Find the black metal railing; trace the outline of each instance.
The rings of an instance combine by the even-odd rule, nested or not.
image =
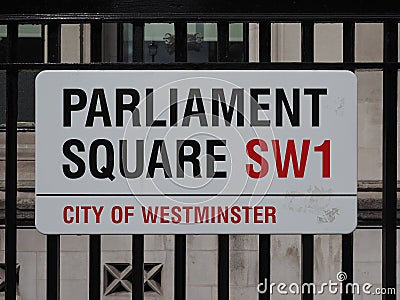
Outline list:
[[[240,4],[230,3],[212,3],[215,7],[210,14],[210,5],[198,0],[189,5],[184,1],[148,2],[114,1],[96,1],[81,3],[77,1],[27,1],[17,0],[13,5],[7,4],[0,13],[0,23],[7,25],[8,62],[0,63],[0,70],[6,70],[7,102],[6,143],[5,230],[6,286],[6,300],[15,300],[16,290],[17,218],[17,132],[18,100],[18,75],[20,70],[69,69],[288,69],[345,69],[353,71],[361,68],[383,71],[383,179],[382,218],[372,225],[382,228],[382,286],[396,288],[397,224],[397,79],[400,66],[398,62],[398,23],[400,19],[400,4],[376,6],[361,2],[342,4],[338,1],[322,1],[309,5],[282,0],[276,4],[254,1]],[[144,22],[175,22],[175,63],[144,63]],[[217,22],[217,41],[218,61],[211,63],[187,63],[187,24],[189,22]],[[91,63],[81,64],[61,64],[61,23],[91,23]],[[301,62],[285,63],[271,63],[271,26],[272,22],[301,22]],[[48,26],[47,37],[48,63],[18,63],[16,52],[18,40],[18,26],[22,23],[36,23]],[[314,63],[314,24],[332,21],[343,24],[343,63]],[[379,22],[384,24],[384,57],[382,62],[355,62],[355,24],[361,22]],[[133,63],[122,62],[121,26],[119,26],[117,63],[102,63],[102,26],[103,22],[133,23]],[[60,299],[60,235],[49,235],[47,239],[47,299]],[[89,295],[82,295],[82,299],[101,300],[101,235],[92,235],[89,244]],[[190,295],[186,295],[186,258],[186,235],[175,235],[174,276],[174,298],[178,300],[190,299]],[[133,290],[131,299],[143,299],[144,235],[132,235],[132,242]],[[218,299],[229,299],[229,235],[218,235]],[[301,283],[314,282],[314,235],[303,235],[301,242]],[[243,55],[245,62],[237,63],[229,62],[229,22],[244,22]],[[259,278],[271,278],[271,235],[259,235]],[[348,274],[347,282],[353,282],[353,257],[358,254],[353,252],[353,234],[342,235],[342,270]],[[259,23],[259,63],[248,63],[249,55],[248,22]],[[270,294],[259,294],[259,300],[270,299]],[[341,299],[354,299],[352,294],[343,294]],[[313,294],[304,294],[302,299],[313,299]],[[384,295],[383,299],[395,299],[396,295]],[[367,220],[362,226],[368,226]]]

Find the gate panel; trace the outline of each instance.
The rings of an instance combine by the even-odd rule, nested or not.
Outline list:
[[[40,1],[32,5],[29,1],[15,0],[12,6],[8,4],[0,14],[0,20],[7,23],[9,63],[0,63],[1,70],[6,70],[7,94],[5,215],[6,269],[6,299],[15,299],[16,291],[17,215],[17,144],[18,88],[18,71],[23,69],[196,69],[346,69],[354,71],[361,69],[383,70],[383,199],[381,212],[383,216],[371,220],[363,214],[363,210],[370,212],[364,205],[359,212],[359,226],[377,226],[382,228],[382,282],[384,287],[397,287],[397,228],[398,224],[397,181],[397,86],[399,64],[398,59],[398,24],[400,13],[400,4],[383,4],[377,7],[366,3],[348,3],[344,6],[338,2],[324,1],[309,5],[287,1],[266,6],[264,1],[253,1],[252,5],[233,3],[222,5],[214,3],[213,13],[209,13],[209,7],[201,2],[188,5],[185,1],[169,1],[162,3],[151,1],[144,4],[136,2],[97,1],[93,3],[78,1],[61,1],[56,4]],[[144,64],[144,22],[175,21],[175,63],[165,64]],[[187,21],[200,21],[217,22],[218,40],[218,63],[187,64]],[[60,64],[61,22],[89,22],[91,21],[91,64]],[[18,22],[36,22],[48,24],[48,64],[18,63],[17,53],[18,33]],[[301,22],[301,63],[271,63],[271,22]],[[319,22],[343,22],[343,63],[314,63],[314,23]],[[384,22],[384,62],[355,62],[355,22]],[[47,236],[47,299],[60,299],[60,236]],[[187,256],[186,235],[175,235],[174,276],[174,299],[190,298],[186,291]],[[101,274],[101,236],[90,236],[89,263],[89,300],[102,299]],[[144,299],[144,235],[132,235],[132,267],[137,272],[132,272],[132,299]],[[229,235],[218,235],[218,299],[229,299]],[[102,24],[106,21],[118,22],[117,63],[102,63]],[[243,26],[244,34],[243,63],[229,63],[229,22],[245,22]],[[301,264],[302,283],[312,283],[314,279],[314,235],[302,235]],[[258,274],[260,282],[271,275],[271,235],[259,235],[259,267]],[[342,269],[347,275],[346,283],[352,283],[354,269],[353,234],[342,235]],[[249,64],[249,21],[259,23],[259,64]],[[123,22],[133,23],[133,63],[123,63]],[[259,294],[259,299],[270,299],[270,294]],[[354,299],[352,294],[342,294],[342,299]],[[382,299],[396,299],[396,295],[384,295]],[[313,299],[313,294],[304,294],[302,299]],[[64,13],[54,13],[60,9]]]

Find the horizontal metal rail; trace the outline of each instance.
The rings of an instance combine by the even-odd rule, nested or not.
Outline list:
[[[248,70],[294,70],[298,69],[305,70],[367,70],[382,70],[386,66],[390,66],[400,68],[400,62],[367,62],[339,63],[335,62],[331,63],[289,62],[256,63],[240,62],[221,62],[199,63],[182,63],[178,62],[170,63],[140,63],[134,62],[130,63],[122,62],[105,62],[103,63],[85,63],[81,64],[75,63],[0,63],[0,70],[18,69],[19,70],[108,70],[146,70],[144,69],[154,70],[163,69],[168,70],[175,69],[202,70],[211,69],[230,70],[228,69],[237,70],[243,69]]]
[[[15,299],[15,290],[16,279],[15,268],[17,248],[16,241],[16,227],[32,228],[33,218],[21,223],[18,214],[17,192],[21,191],[18,186],[17,175],[17,131],[28,130],[34,131],[34,127],[18,127],[17,121],[18,103],[18,72],[24,70],[204,70],[344,70],[354,71],[371,70],[382,72],[384,85],[383,116],[383,184],[359,185],[359,192],[383,192],[379,203],[360,205],[358,228],[382,228],[382,250],[383,255],[382,274],[384,287],[391,287],[396,284],[396,230],[399,226],[397,192],[397,132],[394,128],[397,123],[397,73],[400,68],[398,60],[398,37],[397,30],[400,19],[400,3],[368,3],[364,1],[347,2],[322,0],[307,5],[305,1],[284,0],[266,5],[265,0],[251,0],[247,2],[215,3],[211,14],[209,7],[202,2],[179,0],[155,1],[80,0],[38,1],[16,0],[3,6],[0,12],[0,23],[8,25],[11,48],[10,62],[0,63],[0,70],[6,71],[8,120],[6,128],[0,128],[7,133],[7,171],[5,220],[0,218],[0,229],[5,223],[6,235],[6,259],[7,275],[6,300]],[[145,22],[175,22],[175,63],[144,63],[143,47]],[[218,30],[218,62],[187,63],[187,22],[216,22]],[[18,30],[17,24],[49,24],[48,41],[49,63],[17,63],[16,51]],[[91,63],[59,63],[61,42],[60,23],[91,23]],[[271,62],[271,23],[301,23],[302,62]],[[343,23],[343,62],[324,63],[314,62],[314,24],[328,22]],[[365,62],[355,61],[354,49],[355,39],[355,23],[376,22],[384,23],[384,59],[380,62]],[[186,291],[187,273],[186,250],[186,235],[175,235],[174,275],[174,291],[175,299],[183,300],[190,297]],[[59,236],[49,236],[48,241],[48,279],[47,298],[52,300],[60,298],[58,286],[60,282],[60,245]],[[89,288],[88,299],[101,299],[101,236],[90,236]],[[230,299],[229,235],[220,235],[218,241],[218,299]],[[132,279],[134,290],[132,298],[143,299],[144,235],[132,235],[132,265],[137,271]],[[102,63],[102,23],[119,22],[118,63]],[[314,235],[303,235],[301,249],[302,283],[314,282]],[[229,23],[246,22],[243,27],[246,32],[243,36],[243,62],[229,62]],[[271,275],[271,235],[259,235],[259,278]],[[352,282],[354,258],[353,234],[342,235],[342,268],[349,276],[347,282]],[[249,35],[247,31],[249,22],[260,23],[259,37],[263,39],[259,45],[260,62],[248,63]],[[124,51],[122,47],[121,22],[133,23],[134,50],[132,63],[122,62]],[[302,299],[313,299],[313,294],[306,294]],[[353,295],[346,295],[341,299],[353,299]],[[258,299],[269,299],[268,295]],[[385,299],[395,299],[394,295]]]

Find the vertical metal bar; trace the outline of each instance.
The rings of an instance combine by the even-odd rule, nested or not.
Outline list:
[[[248,62],[249,60],[249,23],[245,22],[247,23],[243,23],[243,60],[244,62]]]
[[[84,62],[84,24],[79,24],[79,62],[82,63]]]
[[[47,281],[46,298],[51,300],[56,299],[60,299],[60,235],[47,235]],[[48,23],[48,39],[47,43],[48,47],[48,62],[53,63],[60,62],[61,58],[61,24],[57,23]]]
[[[101,270],[101,235],[90,235],[89,242],[89,300],[100,300],[101,296],[100,278]],[[91,50],[90,48],[92,62],[101,62],[102,58],[102,23],[96,22],[91,24]]]
[[[348,63],[354,62],[355,58],[355,23],[353,22],[347,22],[343,23],[343,62]]]
[[[218,61],[221,62],[227,62],[229,59],[229,23],[225,22],[221,22],[217,24],[217,28],[218,42],[217,41],[218,49]]]
[[[174,24],[175,34],[175,61],[178,62],[187,62],[187,23],[181,22],[177,22]]]
[[[144,268],[143,270],[144,262],[144,235],[132,235],[132,249],[133,253],[132,258],[132,274],[133,278],[132,283],[132,300],[144,300]]]
[[[174,300],[182,300],[186,299],[186,235],[179,234],[175,235],[174,270]]]
[[[269,22],[260,22],[259,25],[259,58],[260,62],[271,62],[271,23]]]
[[[123,62],[124,60],[124,24],[122,23],[118,23],[117,26],[117,62]]]
[[[133,26],[133,62],[143,62],[144,60],[144,52],[143,54],[144,48],[144,24],[142,23],[134,23]]]
[[[91,46],[90,50],[91,56],[91,62],[101,62],[102,58],[102,23],[100,22],[94,22],[90,24],[90,28],[91,36],[90,34]]]
[[[60,299],[60,235],[47,235],[47,274],[46,295],[46,299],[52,300]]]
[[[348,234],[346,235],[342,235],[342,269],[341,271],[346,273],[347,279],[343,283],[344,286],[353,282],[353,253],[354,249],[353,244],[353,234]],[[355,58],[355,22],[345,22],[343,25],[343,63],[349,63],[354,62]],[[342,295],[342,300],[349,300],[353,299],[353,293],[346,293],[346,289]]]
[[[313,281],[313,268],[314,264],[313,260],[314,242],[314,237],[313,235],[305,234],[306,235],[302,235],[302,240],[301,238],[302,246],[302,258],[301,262],[302,278],[302,284],[307,283],[312,283]],[[304,300],[313,299],[313,296],[312,291],[308,291],[306,288],[305,291],[302,295],[302,299]]]
[[[302,283],[313,283],[313,278],[314,256],[313,254],[314,248],[314,235],[302,235]],[[304,22],[301,27],[302,39],[302,48],[301,50],[302,62],[313,62],[314,58],[314,23],[310,22]],[[305,300],[313,299],[313,295],[312,291],[306,291],[302,295],[302,299]]]
[[[132,300],[144,300],[144,235],[132,235],[132,277],[133,275],[132,282]],[[143,52],[144,44],[144,23],[135,24],[133,26],[133,35],[132,39],[133,41],[133,62],[143,62],[144,60]]]
[[[178,234],[180,235],[175,235],[175,248],[174,263],[175,261],[174,270],[174,300],[182,300],[186,299],[186,235]],[[175,34],[175,62],[187,62],[187,23],[178,22],[174,24]]]
[[[48,29],[47,33],[48,39],[48,62],[55,63],[57,63],[61,61],[61,24],[59,23],[53,23],[53,22],[48,24]]]
[[[382,283],[384,288],[396,288],[396,260],[397,256],[396,249],[397,244],[396,227],[397,203],[397,82],[398,70],[396,65],[385,64],[383,71],[383,208],[382,253]],[[384,63],[397,63],[398,59],[398,24],[394,21],[388,21],[384,23]],[[395,299],[396,295],[384,295],[382,299]]]
[[[220,300],[229,299],[229,235],[225,234],[220,234],[222,235],[218,235],[218,299]],[[218,62],[224,62],[228,61],[229,57],[229,23],[225,22],[217,23],[217,29],[218,39],[217,43],[218,47]]]
[[[5,300],[16,300],[16,280],[17,232],[16,216],[17,206],[17,127],[18,105],[18,69],[7,69],[6,74],[6,103],[7,107],[6,114],[6,187],[5,197],[6,199],[5,206],[5,253],[6,271]],[[17,62],[18,23],[10,22],[7,27],[9,61],[13,63]]]
[[[222,235],[218,235],[218,299],[220,300],[229,299],[229,235],[225,234],[220,234]]]
[[[89,300],[100,300],[101,296],[100,293],[100,284],[101,262],[101,235],[90,235],[89,244]]]
[[[353,242],[353,235],[352,233],[350,234],[342,235],[342,272],[346,273],[347,277],[343,282],[342,281],[344,287],[345,287],[353,282],[353,249],[354,251]],[[353,299],[353,295],[350,289],[348,292],[345,288],[344,290],[341,297],[342,300],[348,300]]]
[[[301,52],[302,62],[313,62],[314,58],[314,23],[312,22],[303,22],[301,28]]]
[[[270,283],[271,259],[271,235],[263,234],[259,236],[259,283],[263,283],[266,278]],[[271,22],[259,22],[259,62],[271,62]],[[268,288],[268,291],[263,294],[259,293],[259,300],[270,300],[270,292]]]
[[[266,278],[268,283],[270,282],[270,276],[271,262],[270,258],[271,242],[271,237],[270,235],[262,234],[264,235],[259,235],[259,283],[264,283]],[[259,296],[258,299],[261,300],[269,300],[270,298],[270,291],[268,286],[267,292],[263,294],[259,292]]]

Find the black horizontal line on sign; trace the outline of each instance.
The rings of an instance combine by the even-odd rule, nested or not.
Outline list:
[[[142,197],[145,196],[151,197],[160,196],[179,196],[183,197],[204,196],[210,196],[229,197],[248,196],[246,197],[255,196],[282,196],[305,197],[309,196],[318,197],[324,197],[353,196],[357,196],[357,194],[209,194],[205,193],[199,194],[132,194],[128,193],[122,194],[98,194],[94,193],[74,194],[68,193],[64,194],[60,193],[39,193],[35,195],[38,196],[49,197],[54,196],[58,197],[67,196],[71,196],[88,197],[92,196],[101,197],[113,196],[114,197],[138,196]]]

